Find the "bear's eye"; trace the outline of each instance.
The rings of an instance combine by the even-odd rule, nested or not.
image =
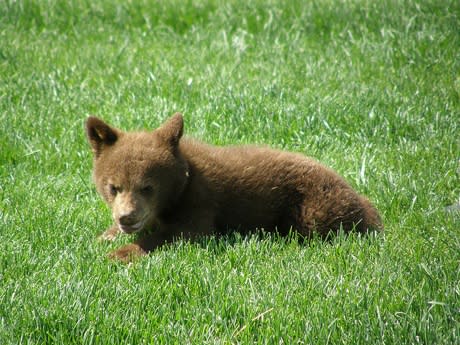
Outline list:
[[[142,187],[140,191],[142,194],[147,196],[152,194],[153,192],[153,187],[151,186],[145,186],[143,187]]]
[[[119,188],[114,185],[110,184],[109,187],[109,191],[112,196],[116,196],[118,194],[119,190]]]

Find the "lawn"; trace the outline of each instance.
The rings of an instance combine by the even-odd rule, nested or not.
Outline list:
[[[460,2],[456,0],[371,0],[253,1],[233,0],[167,1],[5,0],[0,2],[0,344],[460,344],[460,212],[445,210],[460,199]],[[184,113],[186,134],[216,145],[255,143],[310,155],[338,171],[354,188],[371,199],[382,214],[386,232],[376,236],[338,236],[326,243],[316,239],[304,244],[274,236],[235,236],[204,239],[199,243],[176,242],[129,266],[108,261],[105,254],[130,240],[127,235],[112,243],[98,243],[95,237],[111,223],[111,214],[96,192],[91,180],[92,156],[84,134],[84,120],[92,113],[123,129],[155,128],[176,110]]]

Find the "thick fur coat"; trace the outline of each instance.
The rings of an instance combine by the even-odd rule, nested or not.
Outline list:
[[[181,114],[175,114],[159,128],[150,132],[124,132],[108,125],[96,117],[89,117],[86,123],[86,132],[94,154],[94,181],[99,192],[112,209],[114,225],[100,236],[104,239],[112,239],[120,232],[137,234],[135,241],[111,253],[112,257],[125,260],[148,253],[157,247],[180,237],[192,240],[202,235],[223,234],[234,230],[243,232],[260,229],[285,235],[292,230],[309,239],[315,232],[322,236],[339,230],[365,232],[382,229],[382,224],[378,213],[368,200],[354,191],[337,173],[314,160],[299,154],[252,146],[216,147],[183,137],[183,118]]]

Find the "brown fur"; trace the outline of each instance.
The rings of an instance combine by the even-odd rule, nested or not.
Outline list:
[[[303,155],[252,146],[216,147],[183,137],[183,119],[181,114],[176,114],[159,128],[151,132],[123,132],[106,124],[98,118],[90,117],[86,123],[87,135],[94,154],[94,179],[97,189],[111,207],[115,224],[104,233],[100,238],[112,240],[119,232],[138,233],[136,241],[113,252],[110,256],[123,260],[145,254],[157,247],[181,236],[191,240],[202,235],[225,233],[230,230],[249,231],[257,228],[286,235],[292,229],[308,239],[315,231],[322,236],[342,228],[346,231],[353,229],[360,232],[382,229],[382,224],[378,213],[368,200],[358,194],[334,171]]]

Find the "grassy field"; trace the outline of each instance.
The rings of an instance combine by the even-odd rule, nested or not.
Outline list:
[[[233,1],[5,0],[0,2],[0,344],[460,344],[460,213],[446,212],[445,207],[459,201],[460,191],[460,2],[456,0],[393,0]],[[110,213],[96,193],[91,181],[91,154],[82,128],[87,115],[94,114],[123,129],[154,128],[176,110],[185,113],[187,135],[215,144],[260,143],[313,156],[335,169],[378,206],[387,229],[382,236],[339,236],[327,243],[315,240],[308,244],[272,237],[209,238],[198,244],[179,242],[129,266],[107,261],[106,252],[130,240],[126,236],[111,244],[95,242],[96,235],[111,224]]]

